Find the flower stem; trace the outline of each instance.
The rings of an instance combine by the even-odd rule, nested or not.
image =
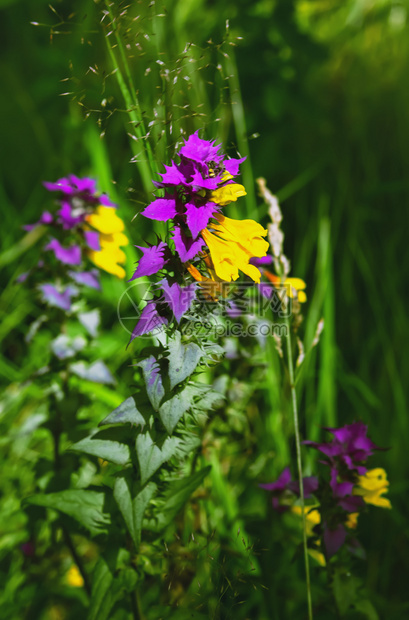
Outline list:
[[[296,390],[295,388],[294,367],[292,349],[290,318],[287,316],[286,320],[287,332],[287,346],[288,368],[290,383],[293,418],[296,447],[297,463],[298,474],[300,493],[302,517],[304,558],[307,592],[308,614],[309,620],[313,620],[311,589],[309,563],[307,542],[305,509],[302,468],[301,448]]]

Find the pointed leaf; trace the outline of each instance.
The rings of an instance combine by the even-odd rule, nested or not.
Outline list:
[[[192,390],[185,389],[174,396],[164,402],[163,402],[159,410],[159,414],[162,422],[169,434],[172,434],[175,427],[178,422],[191,405],[193,400],[194,394]]]
[[[130,534],[136,546],[139,547],[141,536],[142,521],[145,510],[149,502],[152,498],[157,488],[153,482],[149,482],[145,487],[141,489],[140,485],[137,486],[134,493],[132,493],[132,482],[124,477],[116,478],[113,494],[127,526]]]
[[[83,452],[90,455],[98,457],[118,465],[125,465],[130,459],[130,451],[129,446],[122,442],[110,439],[106,439],[107,434],[105,429],[102,431],[98,431],[72,445],[69,449],[78,452]],[[112,434],[113,429],[110,429]]]
[[[176,452],[178,447],[181,442],[179,438],[173,437],[167,438],[160,449],[152,440],[149,433],[138,435],[136,442],[136,449],[140,468],[141,480],[141,484],[144,484],[157,470],[162,464],[170,459]]]
[[[169,341],[169,371],[170,385],[171,389],[191,375],[194,371],[203,353],[199,346],[194,343],[189,343],[185,346],[181,341],[181,336],[180,332],[176,331],[173,338]]]
[[[103,512],[103,508],[105,500],[105,493],[88,490],[77,489],[75,490],[65,490],[60,492],[48,494],[40,494],[34,495],[25,499],[23,503],[55,509],[75,519],[88,530],[92,535],[96,535],[107,532],[106,526],[110,524],[110,519],[109,515]]]
[[[87,620],[106,620],[111,617],[110,613],[120,593],[120,585],[116,582],[112,573],[108,565],[104,559],[100,557],[94,569],[90,605]]]
[[[148,397],[155,411],[158,411],[161,401],[165,394],[159,364],[153,355],[152,355],[136,364],[142,369]]]
[[[127,399],[115,409],[103,420],[99,424],[99,426],[109,425],[123,423],[129,423],[133,425],[138,425],[145,426],[146,421],[143,415],[137,406],[138,400],[138,394]]]

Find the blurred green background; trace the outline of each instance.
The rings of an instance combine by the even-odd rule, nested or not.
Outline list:
[[[171,0],[161,3],[133,2],[122,35],[129,47],[129,62],[145,118],[164,122],[151,130],[157,164],[174,153],[166,151],[166,139],[174,144],[177,124],[187,130],[205,128],[205,138],[221,137],[231,150],[250,154],[244,178],[249,192],[246,212],[265,221],[263,209],[255,215],[250,178],[264,176],[270,189],[280,197],[284,216],[287,255],[292,258],[293,274],[306,279],[308,295],[306,332],[311,341],[317,320],[323,315],[326,327],[318,350],[299,380],[304,437],[317,438],[320,425],[364,420],[375,443],[391,449],[382,455],[382,463],[388,471],[393,512],[374,511],[361,536],[369,553],[364,582],[379,599],[385,618],[403,618],[408,611],[407,578],[409,568],[408,487],[408,323],[407,319],[409,255],[407,251],[409,182],[409,1],[380,0]],[[27,362],[24,336],[37,311],[29,292],[13,284],[12,279],[32,263],[32,255],[21,241],[23,224],[36,220],[49,199],[40,182],[71,174],[97,176],[102,190],[110,191],[119,202],[134,244],[152,234],[146,224],[130,225],[131,218],[149,199],[141,167],[130,161],[134,154],[127,134],[132,132],[109,59],[100,21],[102,2],[54,1],[52,11],[46,0],[1,0],[0,116],[2,129],[0,200],[2,217],[0,266],[3,284],[0,299],[0,333],[3,349],[0,365],[6,402],[1,421],[4,437],[22,413],[13,399],[19,382],[27,378],[37,362],[33,352]],[[127,364],[123,331],[117,324],[114,301],[124,288],[106,282],[104,324],[113,330],[105,354],[114,360],[112,369],[120,374]],[[183,62],[191,67],[190,80],[171,81],[181,64],[178,60],[187,42],[192,42]],[[227,47],[217,47],[226,36],[226,20],[230,20]],[[170,78],[159,72],[162,62],[169,70]],[[161,105],[168,106],[161,121]]]

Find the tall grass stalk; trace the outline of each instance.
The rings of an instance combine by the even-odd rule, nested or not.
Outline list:
[[[293,417],[295,441],[296,445],[297,464],[301,505],[303,537],[303,544],[307,593],[308,615],[309,620],[313,620],[311,589],[309,563],[307,542],[306,523],[304,495],[303,482],[303,476],[300,438],[297,399],[295,384],[294,367],[292,350],[291,329],[290,319],[287,315],[286,321],[287,329],[287,335],[286,339],[287,347],[288,366],[291,394],[291,402]]]
[[[151,181],[154,172],[157,172],[157,166],[153,156],[151,146],[146,136],[146,131],[135,87],[127,58],[115,18],[112,12],[110,3],[106,0],[105,4],[111,21],[112,31],[115,37],[116,43],[115,48],[118,49],[123,69],[122,71],[108,34],[105,35],[106,45],[127,110],[129,116],[133,125],[132,148],[141,176],[145,191],[149,194],[152,188]]]

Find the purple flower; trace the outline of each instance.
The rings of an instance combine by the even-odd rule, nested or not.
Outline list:
[[[74,175],[67,175],[69,176],[59,179],[56,183],[44,182],[43,185],[50,191],[59,191],[65,196],[70,198],[81,198],[82,200],[91,204],[102,204],[100,205],[115,207],[116,205],[104,194],[96,197],[96,181],[87,177],[81,178]]]
[[[135,338],[142,335],[150,333],[155,330],[159,328],[160,326],[168,324],[167,318],[159,314],[156,303],[152,300],[147,303],[147,304],[143,309],[137,324],[134,329],[131,336],[130,343]]]
[[[60,244],[58,240],[52,239],[50,243],[43,249],[48,250],[52,250],[58,260],[65,264],[74,265],[79,265],[81,262],[81,248],[77,245],[73,245],[66,248]]]
[[[49,283],[46,283],[39,286],[43,296],[44,301],[45,301],[51,306],[57,307],[63,310],[69,311],[71,307],[71,298],[78,293],[77,288],[69,286],[64,289],[60,292],[54,285]]]
[[[163,289],[165,302],[167,303],[171,310],[177,322],[180,322],[181,318],[189,309],[196,296],[197,283],[193,283],[185,287],[182,287],[177,283],[170,284],[168,280],[164,279],[160,284],[162,291]]]
[[[326,523],[324,523],[324,529],[323,538],[326,554],[327,559],[331,558],[341,547],[344,544],[346,536],[346,531],[343,525],[339,524],[334,528],[330,529]]]
[[[259,484],[260,487],[266,490],[273,492],[273,508],[279,512],[283,512],[289,508],[289,506],[281,505],[279,500],[284,493],[288,491],[298,496],[300,490],[298,481],[292,481],[291,471],[289,467],[286,467],[277,480],[271,483],[263,484]],[[303,484],[304,498],[309,498],[313,493],[317,491],[319,485],[318,478],[313,476],[303,478]]]
[[[245,161],[246,157],[242,157],[244,158],[238,159],[232,158],[224,161],[224,166],[226,171],[233,176],[237,176],[239,172],[239,165]]]
[[[209,162],[220,163],[224,157],[220,153],[221,145],[214,146],[214,141],[210,142],[199,138],[197,130],[195,133],[189,136],[184,145],[179,152],[180,156],[193,161],[204,166]]]
[[[167,244],[161,241],[157,246],[153,245],[148,247],[138,246],[134,246],[142,251],[143,254],[139,261],[138,266],[135,272],[129,282],[139,277],[148,276],[155,274],[162,269],[169,260]]]
[[[76,195],[81,193],[92,194],[96,193],[96,183],[93,179],[87,178],[80,179],[74,175],[67,175],[69,176],[58,180],[54,183],[50,182],[44,182],[43,185],[50,191],[59,191],[68,196]]]
[[[89,272],[83,271],[85,272],[79,272],[69,271],[68,275],[78,284],[84,285],[101,291],[101,286],[99,280],[99,272],[95,269]]]
[[[191,238],[187,237],[183,231],[180,226],[175,226],[173,233],[173,240],[175,244],[175,248],[179,256],[181,261],[184,263],[193,259],[202,249],[205,244],[204,240],[200,237],[195,241]]]
[[[165,173],[161,174],[162,180],[161,182],[153,182],[156,187],[166,187],[164,186],[176,187],[180,185],[188,185],[187,179],[183,173],[175,163],[172,160],[170,166],[164,165],[165,169]]]
[[[217,206],[212,202],[207,202],[202,205],[197,205],[191,202],[185,204],[186,214],[186,222],[194,240],[196,239],[201,231],[206,228],[210,219],[215,212],[218,211]]]
[[[23,230],[30,231],[36,227],[42,224],[46,224],[47,225],[53,222],[53,215],[46,211],[44,211],[39,220],[36,223],[23,226]]]
[[[321,443],[308,441],[303,441],[304,444],[317,449],[326,455],[329,460],[326,464],[333,466],[337,464],[346,466],[348,470],[354,470],[360,475],[364,475],[368,469],[362,464],[373,454],[373,451],[379,449],[367,436],[367,426],[361,422],[357,422],[337,429],[331,428],[324,429],[333,434],[334,438],[331,442],[325,442]]]
[[[74,209],[72,209],[70,202],[66,200],[61,200],[61,209],[57,213],[58,217],[58,221],[62,226],[64,230],[69,230],[73,228],[84,221],[86,213],[84,209],[76,209],[74,215]]]
[[[100,235],[98,232],[94,231],[84,231],[84,235],[85,241],[88,246],[90,249],[98,252],[101,250],[100,241]]]
[[[264,257],[252,257],[249,262],[253,265],[257,267],[263,267],[267,265],[271,265],[273,262],[273,257],[269,255],[268,255]]]
[[[177,207],[176,198],[170,194],[166,193],[164,198],[158,198],[147,206],[141,214],[148,218],[159,221],[167,221],[174,218],[177,213]]]
[[[352,496],[354,483],[350,481],[344,481],[338,482],[338,472],[336,468],[332,468],[331,471],[330,486],[337,504],[343,508],[347,512],[355,512],[365,504],[362,498],[358,496]]]

